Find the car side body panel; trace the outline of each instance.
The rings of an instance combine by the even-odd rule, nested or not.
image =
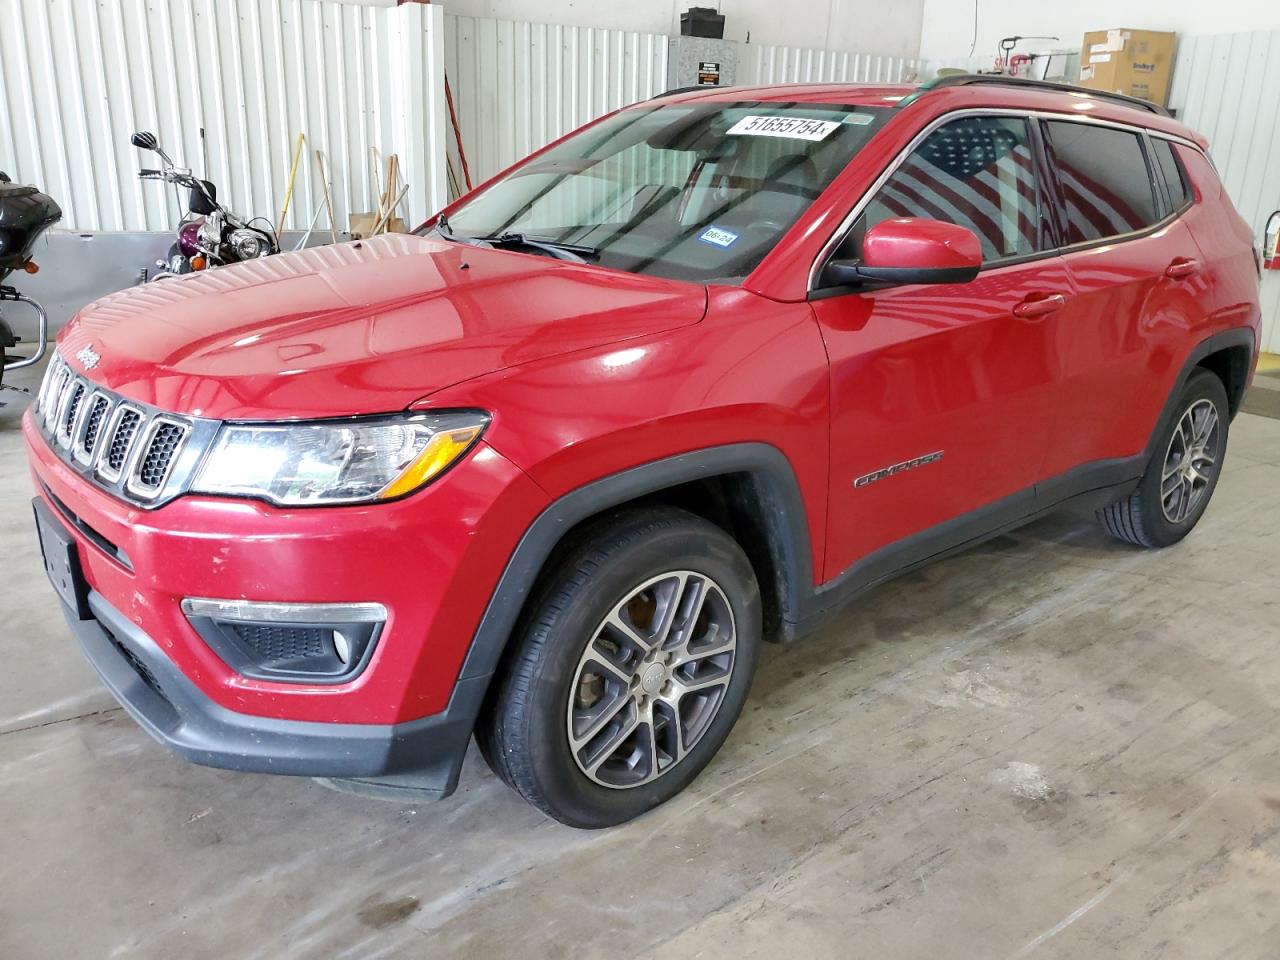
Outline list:
[[[1205,154],[1180,144],[1175,148],[1188,173],[1197,201],[1184,217],[1201,253],[1201,308],[1207,312],[1210,326],[1216,330],[1247,328],[1254,333],[1255,350],[1249,366],[1250,376],[1254,368],[1260,336],[1261,314],[1259,303],[1259,281],[1253,256],[1254,237],[1251,229],[1232,204],[1218,174]]]
[[[431,395],[423,402],[433,407],[476,407],[496,412],[485,440],[525,471],[553,499],[637,465],[695,451],[739,443],[764,443],[781,451],[792,466],[802,495],[813,571],[823,570],[828,462],[829,383],[827,355],[808,303],[780,304],[735,288],[711,287],[706,318],[700,323],[658,336],[576,353],[463,383]]]
[[[1179,218],[1145,236],[1066,252],[1062,258],[1070,274],[1073,292],[1066,309],[1056,318],[1053,326],[1057,404],[1042,476],[1053,477],[1088,462],[1136,455],[1144,449],[1189,346],[1222,329],[1207,316],[1203,306],[1204,277],[1195,274],[1177,280],[1164,274],[1174,260],[1198,258],[1199,251],[1186,224]]]
[[[825,298],[813,302],[832,358],[832,458],[827,576],[832,578],[868,554],[987,504],[1032,488],[1037,480],[1054,411],[1056,317],[1033,320],[1016,318],[1012,310],[1025,299],[1069,290],[1069,280],[1059,257],[1048,257],[985,271],[973,283],[932,287],[905,286]],[[926,456],[935,458],[920,466],[892,470]]]

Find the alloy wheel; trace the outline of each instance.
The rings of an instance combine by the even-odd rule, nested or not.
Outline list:
[[[683,760],[709,728],[725,698],[735,664],[737,635],[731,606],[722,588],[707,575],[680,569],[651,578],[628,593],[596,627],[579,660],[570,691],[567,718],[567,739],[577,767],[595,783],[614,789],[634,788],[662,776]]]
[[[1160,491],[1162,509],[1165,519],[1172,523],[1182,523],[1194,513],[1204,499],[1218,463],[1220,439],[1220,419],[1215,405],[1209,399],[1201,399],[1192,404],[1182,416],[1170,441],[1163,466]]]

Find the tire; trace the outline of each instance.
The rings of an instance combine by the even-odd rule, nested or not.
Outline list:
[[[1106,507],[1098,514],[1107,531],[1120,540],[1146,548],[1163,548],[1181,541],[1197,524],[1208,505],[1220,476],[1228,438],[1229,415],[1227,396],[1221,380],[1209,370],[1197,369],[1184,385],[1171,420],[1158,439],[1151,458],[1136,490],[1129,496]],[[1188,442],[1192,456],[1189,467],[1187,458]]]
[[[490,768],[520,795],[554,819],[574,827],[596,829],[623,823],[670,799],[691,783],[721,747],[740,713],[754,675],[761,633],[760,595],[752,567],[739,545],[718,527],[686,511],[666,507],[620,512],[591,525],[554,559],[513,638],[510,654],[494,683],[475,735]]]

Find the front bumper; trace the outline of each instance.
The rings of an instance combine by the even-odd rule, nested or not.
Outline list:
[[[63,463],[32,424],[29,412],[24,423],[32,472],[41,501],[74,544],[84,590],[64,612],[84,651],[112,693],[150,735],[196,763],[239,770],[330,778],[357,792],[398,795],[408,790],[442,795],[452,791],[493,665],[464,669],[479,624],[520,536],[545,505],[547,497],[524,473],[482,442],[438,484],[391,504],[286,510],[255,501],[186,496],[153,510],[138,509],[93,486]],[[307,604],[377,603],[388,616],[363,671],[340,683],[280,682],[245,675],[232,667],[203,639],[180,607],[185,597]]]
[[[283,720],[235,713],[214,703],[180,672],[152,639],[93,590],[87,599],[92,619],[81,620],[72,608],[64,604],[64,615],[81,648],[107,688],[136,722],[157,740],[194,763],[238,771],[376,781],[378,785],[433,796],[447,796],[455,787],[475,716],[487,684],[485,678],[458,681],[448,707],[441,713],[415,721],[388,725],[329,723]]]
[[[152,640],[184,678],[209,701],[235,714],[288,721],[398,726],[441,713],[450,705],[476,630],[519,538],[546,504],[546,495],[516,467],[481,441],[446,477],[415,495],[385,504],[284,510],[256,501],[186,495],[152,511],[132,506],[93,486],[63,463],[32,424],[29,412],[24,424],[36,490],[76,541],[86,584]],[[279,682],[247,676],[230,666],[200,635],[180,607],[186,597],[306,604],[378,603],[388,612],[387,620],[367,665],[353,680],[339,683]]]

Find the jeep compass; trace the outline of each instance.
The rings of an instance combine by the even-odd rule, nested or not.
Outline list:
[[[286,254],[113,294],[83,309],[66,327],[24,428],[38,495],[33,503],[45,564],[78,642],[108,688],[148,733],[193,762],[238,770],[311,776],[345,791],[404,799],[450,794],[472,736],[497,776],[550,816],[582,828],[623,823],[682,791],[723,746],[748,694],[761,641],[798,638],[874,584],[1066,505],[1096,510],[1107,530],[1130,545],[1165,548],[1187,536],[1206,510],[1222,469],[1229,427],[1256,363],[1259,267],[1251,233],[1228,200],[1201,138],[1151,104],[1062,86],[958,76],[922,87],[802,85],[678,92],[610,114],[542,150],[457,201],[415,231]]]

